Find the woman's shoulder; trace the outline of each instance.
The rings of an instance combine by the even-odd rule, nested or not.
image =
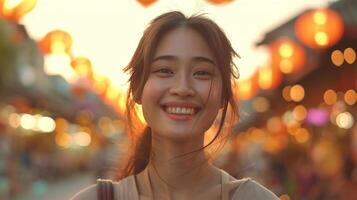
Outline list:
[[[125,191],[128,190],[134,190],[136,189],[130,186],[135,186],[135,181],[132,175],[127,177],[119,181],[112,181],[115,195],[116,194],[125,194],[133,192],[131,191]],[[93,184],[81,190],[73,196],[70,200],[97,200],[97,185],[99,184]]]
[[[279,200],[279,199],[275,194],[265,187],[256,181],[250,178],[242,178],[244,179],[235,180],[230,182],[230,185],[231,189],[230,193],[232,197],[232,200],[252,199],[261,200]]]

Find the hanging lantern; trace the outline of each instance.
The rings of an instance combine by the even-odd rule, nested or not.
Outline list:
[[[59,30],[55,30],[48,33],[40,42],[40,46],[42,50],[45,54],[70,54],[72,43],[72,39],[71,37],[67,32]]]
[[[92,65],[89,59],[88,59],[84,57],[76,57],[78,58],[74,58],[71,62],[71,65],[72,67],[78,75],[80,77],[86,77],[91,79],[93,75],[92,69]]]
[[[281,38],[275,42],[270,46],[271,50],[271,56],[272,67],[275,68],[280,69],[280,71],[286,74],[289,74],[297,71],[302,68],[305,63],[305,53],[304,49],[292,40],[288,38]]]
[[[231,2],[234,0],[207,0],[209,3],[219,5],[226,4]]]
[[[250,99],[256,94],[258,87],[257,83],[258,73],[255,73],[254,75],[249,78],[243,80],[239,80],[236,85],[235,88],[236,91],[234,92],[237,94],[237,98],[243,100],[248,100]]]
[[[280,83],[281,81],[281,72],[277,69],[270,66],[265,66],[258,69],[258,82],[259,88],[264,89],[262,90],[267,90],[276,88]]]
[[[157,1],[158,0],[137,0],[139,3],[145,7],[147,7],[151,5]]]
[[[15,21],[19,21],[24,15],[32,10],[35,6],[37,2],[37,0],[16,0],[18,1],[12,0],[0,0],[0,18],[3,18]]]
[[[297,19],[295,25],[295,32],[298,38],[302,43],[311,48],[326,48],[331,46],[337,43],[341,38],[343,34],[344,28],[343,21],[339,14],[334,11],[330,9],[318,9],[316,10],[308,11]]]

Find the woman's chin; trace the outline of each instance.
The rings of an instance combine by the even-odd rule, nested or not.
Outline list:
[[[162,133],[157,133],[160,137],[166,140],[173,142],[192,142],[192,140],[198,141],[196,140],[198,139],[202,139],[203,141],[203,134],[200,134],[189,131],[187,131],[181,130],[183,131],[178,130],[172,131],[172,128],[170,132],[164,131],[160,132]]]

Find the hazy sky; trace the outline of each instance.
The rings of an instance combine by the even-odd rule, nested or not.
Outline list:
[[[61,29],[71,34],[73,41],[72,51],[74,56],[84,56],[89,58],[93,64],[94,71],[108,77],[118,86],[123,84],[126,79],[121,70],[129,61],[133,53],[145,27],[151,19],[164,12],[172,10],[179,10],[189,15],[193,13],[204,12],[221,26],[231,40],[233,46],[242,58],[236,61],[242,78],[249,77],[254,71],[265,59],[264,50],[255,48],[254,44],[262,38],[266,32],[306,9],[326,5],[330,0],[234,0],[230,3],[221,6],[213,5],[204,0],[160,0],[148,7],[144,7],[135,0],[38,0],[36,7],[27,15],[23,18],[22,23],[26,25],[29,33],[35,40],[42,39],[50,30]],[[52,69],[52,73],[59,72],[65,76],[69,76],[71,72],[70,66],[64,66],[59,69]]]

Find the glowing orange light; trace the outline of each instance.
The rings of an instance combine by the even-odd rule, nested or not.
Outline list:
[[[265,90],[270,89],[272,89],[278,86],[281,80],[281,72],[278,70],[274,68],[270,67],[263,67],[258,69],[258,84],[260,88]]]
[[[356,91],[355,91],[352,89],[351,89],[347,91],[346,92],[344,95],[344,99],[347,104],[352,106],[352,105],[356,103],[357,99],[357,95]]]
[[[239,80],[236,86],[236,93],[239,99],[246,100],[250,99],[251,98],[256,94],[258,88],[257,85],[257,79],[258,75],[256,72],[256,74],[249,78],[244,80]]]
[[[289,102],[290,101],[292,101],[290,94],[291,86],[285,86],[282,91],[282,95],[285,100]]]
[[[226,4],[231,2],[234,0],[207,0],[209,3],[219,5]]]
[[[270,107],[270,103],[268,99],[264,97],[257,97],[253,100],[252,104],[253,108],[258,112],[266,112]]]
[[[344,54],[339,50],[334,50],[331,54],[331,60],[334,65],[339,67],[340,66],[343,64],[344,60]]]
[[[347,63],[352,64],[355,62],[356,58],[356,53],[354,49],[352,48],[346,48],[344,51],[344,59],[345,59]]]
[[[324,101],[327,105],[334,105],[332,104],[336,103],[337,99],[337,94],[334,90],[330,89],[328,90],[326,90],[323,97]]]
[[[37,2],[37,0],[0,0],[0,18],[3,18],[11,20],[18,21],[26,14],[32,10],[35,6]]]
[[[305,107],[302,105],[298,105],[294,107],[293,111],[293,115],[296,120],[301,121],[305,119],[307,115],[307,111]]]
[[[302,100],[303,99],[305,95],[305,91],[303,87],[301,85],[297,84],[297,85],[292,86],[290,90],[290,96],[293,101],[298,102]]]
[[[305,63],[306,55],[305,57],[305,52],[302,47],[289,38],[281,38],[272,44],[270,48],[271,49],[272,59],[272,67],[275,68],[280,69],[280,71],[287,74],[295,72],[302,68]]]
[[[106,91],[108,88],[110,84],[110,81],[105,77],[95,73],[93,75],[93,82],[94,80],[93,84],[94,90],[95,90],[97,94],[101,95],[105,95]]]
[[[307,129],[303,128],[298,128],[300,129],[297,129],[294,135],[297,142],[299,143],[303,143],[307,142],[310,138],[310,134]]]
[[[70,35],[67,32],[59,30],[55,30],[48,33],[39,43],[41,48],[44,53],[48,54],[52,53],[53,54],[70,54],[72,43],[72,39]]]
[[[282,130],[283,128],[283,123],[279,117],[273,117],[269,118],[266,124],[267,128],[270,132],[278,132]]]
[[[151,5],[157,1],[158,0],[137,0],[139,3],[145,7],[147,7]]]
[[[306,45],[311,48],[326,48],[331,46],[337,43],[341,38],[343,34],[344,28],[343,21],[339,14],[334,11],[330,9],[320,9],[316,10],[308,11],[297,19],[295,25],[295,32],[300,41]]]
[[[89,59],[88,59],[84,57],[78,57],[76,58],[75,58],[71,61],[71,65],[72,67],[80,77],[86,77],[91,78],[93,75],[92,69],[92,65]]]

